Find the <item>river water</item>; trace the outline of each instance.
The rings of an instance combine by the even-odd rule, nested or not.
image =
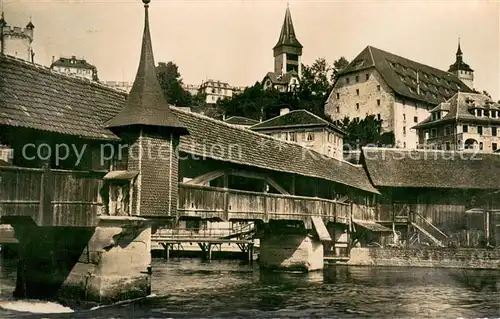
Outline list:
[[[83,311],[73,311],[58,304],[35,301],[14,301],[10,299],[15,283],[15,266],[13,261],[4,261],[0,266],[0,307],[0,318],[238,318],[500,318],[500,272],[495,271],[415,268],[386,268],[327,266],[324,271],[309,274],[262,272],[256,265],[252,267],[237,261],[214,261],[207,263],[197,259],[173,259],[168,262],[156,258],[153,262],[153,296],[140,301]]]

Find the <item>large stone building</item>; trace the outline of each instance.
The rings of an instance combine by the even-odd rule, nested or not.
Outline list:
[[[251,130],[291,142],[296,143],[304,147],[315,151],[326,156],[342,160],[343,156],[343,138],[345,133],[335,125],[305,110],[297,110],[291,111],[287,108],[282,108],[279,116],[257,124],[250,127]]]
[[[75,56],[70,57],[60,57],[58,60],[54,61],[54,57],[52,63],[50,67],[55,70],[64,73],[78,76],[86,78],[94,81],[98,81],[97,70],[95,66],[90,64],[84,59],[79,59]]]
[[[34,62],[34,52],[32,48],[32,44],[34,37],[34,25],[30,20],[24,29],[20,27],[13,26],[9,26],[4,18],[4,14],[2,11],[0,19],[0,53],[3,54],[13,56],[27,61]]]
[[[500,105],[492,101],[488,96],[481,94],[459,92],[447,101],[441,103],[431,111],[431,115],[426,119],[415,127],[418,133],[420,147],[441,150],[470,150],[486,152],[494,152],[498,150],[500,145]]]
[[[346,117],[361,119],[369,115],[374,115],[379,119],[383,120],[383,132],[394,132],[396,147],[405,148],[416,148],[418,141],[417,132],[411,128],[429,116],[429,111],[458,92],[471,92],[472,90],[454,74],[437,69],[373,47],[368,45],[357,57],[353,59],[345,69],[341,71],[332,91],[327,100],[324,112],[334,120],[342,120]],[[460,55],[457,54],[457,59],[462,57],[460,50]],[[459,69],[463,69],[463,64]]]
[[[284,20],[277,44],[273,47],[274,65],[274,72],[268,72],[262,81],[264,88],[275,88],[282,92],[293,90],[300,85],[300,78],[302,74],[301,58],[303,46],[297,39],[293,25],[289,6],[287,6]]]

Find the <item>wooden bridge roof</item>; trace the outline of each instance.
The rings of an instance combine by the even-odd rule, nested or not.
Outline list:
[[[173,112],[186,127],[191,135],[181,136],[180,150],[186,153],[212,158],[218,160],[283,172],[291,173],[324,179],[370,192],[378,193],[369,180],[363,168],[350,163],[325,156],[292,142],[283,141],[278,139],[198,114],[172,107]]]
[[[59,73],[46,67],[29,63],[15,58],[0,55],[0,126],[22,127],[68,135],[86,139],[105,140],[118,140],[117,136],[104,127],[104,123],[118,113],[123,107],[127,98],[127,94],[99,83]],[[293,143],[280,140],[201,115],[185,111],[172,107],[172,111],[189,131],[191,135],[181,136],[181,150],[187,153],[250,166],[324,179],[370,192],[377,192],[362,168],[349,163],[326,157]]]
[[[371,180],[376,187],[436,188],[473,189],[500,189],[500,181],[496,176],[500,167],[500,154],[430,150],[418,150],[375,148],[363,148],[362,159]]]

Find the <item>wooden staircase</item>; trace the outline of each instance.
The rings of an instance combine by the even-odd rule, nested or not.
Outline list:
[[[420,235],[423,235],[433,246],[440,247],[446,247],[445,243],[448,238],[448,236],[440,230],[434,225],[421,215],[415,212],[410,212],[411,220],[408,222],[417,234],[416,238],[413,236],[409,238],[410,244],[413,240],[413,242],[420,241]]]

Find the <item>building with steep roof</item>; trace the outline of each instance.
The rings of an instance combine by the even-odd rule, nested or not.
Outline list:
[[[313,150],[321,154],[341,160],[343,157],[343,138],[345,134],[340,128],[329,122],[306,110],[296,110],[290,111],[287,108],[281,109],[280,115],[250,127],[251,130],[275,137],[279,139],[296,143],[302,146]]]
[[[274,72],[268,72],[262,81],[264,88],[274,88],[283,92],[293,90],[300,85],[300,78],[302,74],[301,58],[303,46],[298,40],[296,36],[292,20],[289,6],[287,5],[285,16],[278,41],[273,49],[274,63]]]
[[[460,45],[460,40],[459,38],[458,46],[456,54],[456,61],[449,67],[448,72],[455,74],[462,82],[466,84],[469,88],[474,89],[473,83],[474,77],[474,71],[468,64],[463,61],[463,54]]]
[[[362,119],[369,115],[373,115],[382,120],[383,132],[394,132],[396,148],[416,148],[418,144],[418,137],[416,131],[410,129],[429,116],[429,111],[458,92],[472,92],[472,90],[454,74],[381,50],[368,45],[358,56],[353,59],[345,69],[341,71],[325,104],[325,113],[335,121],[342,120],[346,117]]]
[[[430,111],[430,116],[414,127],[417,131],[419,138],[419,147],[442,150],[468,150],[486,152],[494,152],[498,150],[500,146],[500,104],[493,102],[488,96],[481,94],[459,92],[445,102],[443,102]]]
[[[94,81],[98,81],[97,68],[93,65],[89,63],[84,59],[80,59],[75,56],[69,57],[61,57],[57,60],[53,60],[53,61],[50,67],[56,71],[72,75],[83,77]]]
[[[3,12],[2,11],[0,19],[0,52],[1,54],[13,56],[33,63],[35,54],[32,47],[32,43],[34,39],[34,30],[35,26],[30,19],[29,23],[24,28],[8,25]]]

